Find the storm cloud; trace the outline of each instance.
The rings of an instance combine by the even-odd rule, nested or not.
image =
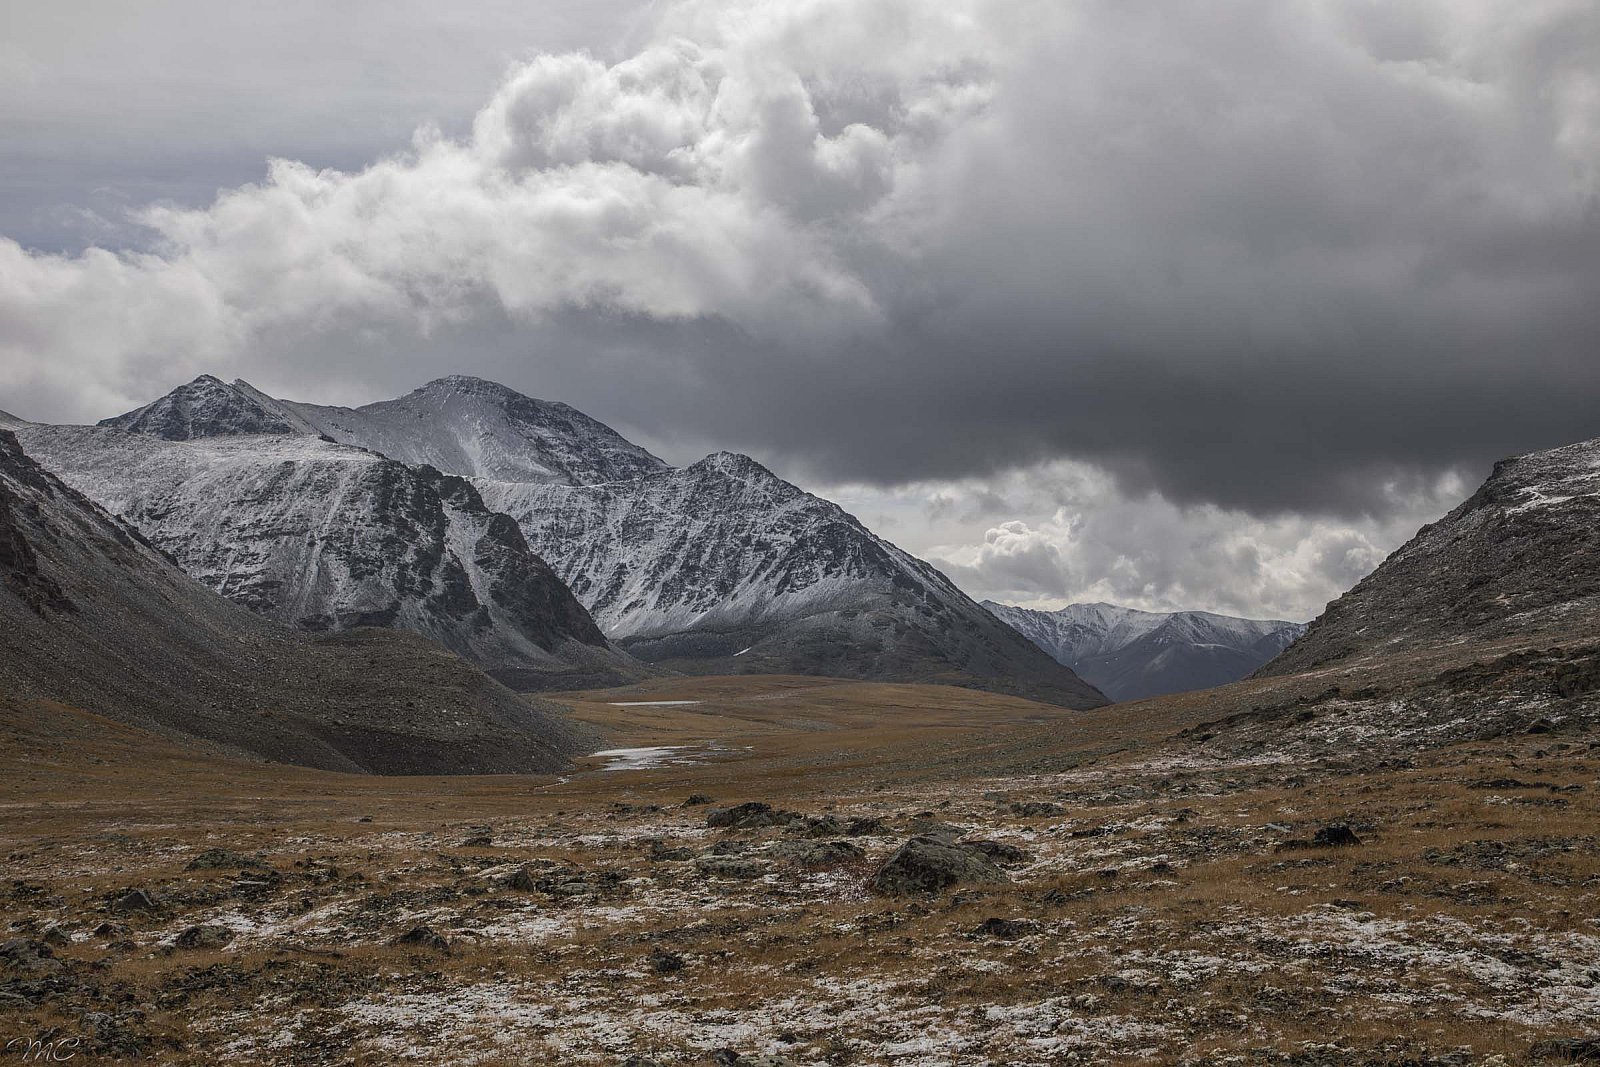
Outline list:
[[[199,373],[239,374],[280,395],[353,402],[392,394],[444,372],[473,372],[576,405],[680,459],[710,447],[742,448],[812,485],[854,485],[889,500],[904,487],[1025,475],[1048,485],[1062,461],[1104,474],[1103,514],[1121,500],[1167,516],[1149,536],[1141,573],[1146,603],[1205,585],[1215,607],[1315,605],[1444,505],[1438,486],[1473,481],[1498,456],[1600,433],[1600,9],[1586,0],[1379,2],[1320,0],[987,2],[689,0],[656,9],[631,54],[545,53],[517,62],[460,131],[425,127],[394,153],[343,171],[275,159],[264,177],[199,204],[145,206],[131,215],[139,241],[59,255],[0,240],[0,397],[29,418],[96,419]],[[983,592],[1049,599],[1111,579],[1058,506],[1004,515],[941,558]],[[1161,574],[1155,558],[1186,523],[1220,553],[1203,568],[1305,587],[1293,595]],[[1256,538],[1227,556],[1223,528]]]

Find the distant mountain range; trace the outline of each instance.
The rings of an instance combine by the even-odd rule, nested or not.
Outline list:
[[[408,774],[539,772],[568,767],[570,755],[593,748],[593,733],[572,723],[557,706],[506,690],[450,651],[419,636],[388,629],[355,628],[336,634],[309,634],[262,619],[191,579],[140,535],[28,458],[13,434],[0,429],[0,698],[63,704],[171,736],[203,741],[216,751],[345,771]],[[50,715],[50,704],[40,703],[35,713]]]
[[[785,482],[748,457],[723,452],[678,470],[568,405],[536,400],[497,384],[461,375],[436,380],[403,397],[353,409],[278,400],[248,385],[204,376],[149,404],[94,427],[14,426],[29,453],[85,494],[130,522],[202,582],[264,615],[312,630],[383,624],[427,634],[520,688],[575,688],[626,681],[655,667],[699,673],[803,673],[959,684],[1085,708],[1104,704],[1105,697],[964,595],[938,571],[873,534],[838,507]]]
[[[1197,611],[1154,613],[1102,603],[1073,604],[1056,611],[1035,610],[984,601],[982,605],[1116,702],[1214,687],[1243,679],[1275,657],[1304,633],[1306,625],[1292,622],[1250,620]]]

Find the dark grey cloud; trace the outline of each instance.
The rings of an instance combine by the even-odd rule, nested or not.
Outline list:
[[[289,163],[201,208],[141,214],[143,256],[103,252],[54,258],[0,245],[0,384],[8,408],[39,417],[98,417],[200,371],[243,375],[274,391],[309,398],[368,400],[453,370],[486,374],[535,394],[566,399],[681,459],[707,447],[740,447],[810,481],[878,484],[984,476],[1073,456],[1115,473],[1122,494],[1266,519],[1293,513],[1389,517],[1452,469],[1480,473],[1498,455],[1600,434],[1600,65],[1600,9],[1583,0],[1526,3],[1084,2],[1072,4],[689,0],[662,8],[635,48],[611,56],[543,55],[513,69],[458,133],[419,140],[413,150],[338,173]]]

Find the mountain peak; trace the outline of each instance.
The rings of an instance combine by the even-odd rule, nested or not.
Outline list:
[[[264,404],[253,389],[231,386],[212,375],[203,374],[151,403],[118,416],[102,420],[98,425],[175,441],[188,440],[205,437],[259,434],[281,435],[303,433],[303,429],[283,412]]]
[[[450,375],[432,380],[400,397],[351,408],[277,401],[286,412],[337,442],[365,448],[410,465],[428,464],[445,473],[500,482],[578,486],[629,480],[669,469],[667,464],[598,421],[564,403],[534,399],[500,383],[468,375]]]

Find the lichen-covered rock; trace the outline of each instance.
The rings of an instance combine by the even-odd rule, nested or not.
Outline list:
[[[884,895],[899,895],[933,893],[957,885],[1008,882],[1007,873],[978,850],[933,837],[917,836],[907,841],[880,866],[869,881],[870,888]]]

